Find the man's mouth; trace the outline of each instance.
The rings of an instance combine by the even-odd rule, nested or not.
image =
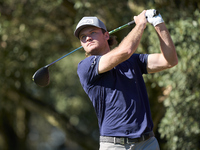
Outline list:
[[[87,44],[87,48],[88,47],[92,45],[94,44],[91,42]]]

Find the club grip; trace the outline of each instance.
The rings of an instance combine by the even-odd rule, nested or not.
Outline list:
[[[134,20],[132,21],[127,23],[127,25],[131,25],[136,23],[135,22]]]
[[[155,10],[154,13],[153,17],[157,16],[158,14],[159,16],[159,11]],[[134,20],[132,21],[127,23],[127,25],[131,25],[136,23],[135,22]]]

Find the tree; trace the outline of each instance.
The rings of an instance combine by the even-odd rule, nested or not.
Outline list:
[[[78,21],[84,16],[92,15],[98,17],[104,22],[109,31],[132,20],[133,16],[139,14],[143,9],[154,8],[160,11],[170,31],[178,53],[179,63],[176,67],[163,72],[145,76],[144,75],[151,105],[152,115],[155,127],[154,130],[161,145],[161,149],[199,149],[199,114],[199,92],[199,35],[199,26],[200,22],[199,7],[199,2],[195,0],[189,1],[156,1],[138,0],[134,1],[114,0],[100,0],[102,1],[92,0],[82,1],[76,0],[72,1],[66,0],[34,0],[30,1],[24,0],[1,0],[0,5],[0,71],[1,75],[0,82],[1,89],[0,90],[1,97],[0,102],[0,149],[45,149],[44,145],[49,146],[53,149],[57,149],[65,147],[69,149],[97,149],[98,145],[98,126],[97,121],[92,104],[80,85],[76,71],[78,62],[85,58],[83,49],[58,62],[49,68],[51,84],[45,88],[39,87],[32,82],[31,78],[34,72],[41,67],[57,59],[63,55],[80,46],[79,42],[73,35],[73,31]],[[137,51],[139,53],[151,53],[158,52],[159,45],[156,34],[152,26],[148,25],[145,31],[140,45]],[[62,136],[61,132],[54,129],[60,129],[64,133],[60,145],[56,145],[49,139],[53,134],[53,139],[57,138],[55,132]],[[117,39],[120,42],[126,34],[130,31],[131,27],[116,33]]]
[[[199,39],[200,18],[199,20],[200,14],[199,10],[196,10],[193,14],[193,18],[188,18],[177,21],[171,27],[175,29],[172,31],[173,35],[173,39],[176,45],[179,57],[179,64],[172,73],[171,76],[163,75],[162,78],[166,79],[170,77],[171,83],[166,82],[164,83],[161,80],[160,84],[165,84],[170,84],[173,88],[168,98],[164,102],[167,109],[165,116],[162,120],[159,130],[161,134],[161,136],[166,138],[167,142],[168,148],[173,149],[199,149],[200,147],[199,143],[200,139],[200,135],[199,112],[200,103],[199,102],[200,98],[200,94],[199,90],[200,80],[199,81],[200,74],[197,68],[199,68],[200,62],[199,55],[200,57],[199,45],[200,37]]]

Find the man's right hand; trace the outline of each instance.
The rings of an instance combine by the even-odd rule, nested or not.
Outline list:
[[[146,26],[147,20],[145,14],[146,14],[146,10],[143,10],[145,11],[141,11],[143,12],[141,13],[137,16],[135,16],[133,17],[136,24],[137,25],[144,25],[144,28],[146,28]]]

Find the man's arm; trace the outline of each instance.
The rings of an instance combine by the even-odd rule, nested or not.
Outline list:
[[[142,13],[137,16],[134,17],[134,18],[136,25],[132,30],[122,41],[119,45],[119,46],[115,48],[111,51],[102,56],[99,61],[99,66],[98,70],[99,74],[106,72],[110,70],[116,66],[129,58],[136,50],[140,42],[143,32],[146,27],[147,19],[146,21],[145,12],[147,11],[143,11]]]
[[[162,23],[155,26],[155,29],[158,35],[160,43],[160,47],[161,53],[157,54],[150,54],[148,57],[147,69],[148,73],[153,73],[161,71],[165,69],[170,68],[178,64],[178,60],[176,50],[168,30],[165,25],[165,23]]]

